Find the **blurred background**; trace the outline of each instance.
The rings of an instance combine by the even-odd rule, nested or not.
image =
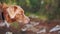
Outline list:
[[[56,32],[50,33],[48,31],[57,25],[57,24],[60,24],[60,0],[0,0],[0,2],[3,2],[9,5],[18,5],[21,6],[24,10],[25,11],[25,15],[28,16],[30,19],[31,20],[30,24],[27,25],[27,26],[24,27],[24,28],[28,28],[28,34],[30,33],[30,34],[33,34],[33,33],[30,32],[29,30],[30,27],[34,33],[34,34],[37,32],[37,29],[38,29],[39,32],[39,29],[41,30],[42,29],[46,28],[47,29],[47,33],[42,33],[42,34],[57,34],[58,32],[56,33]],[[19,29],[21,29],[20,28],[17,30],[12,27],[11,31],[13,31],[13,29],[15,34],[18,34],[16,32],[18,32]],[[4,30],[2,28],[0,29],[1,31]],[[24,34],[25,32],[20,31]],[[17,27],[17,25],[15,24],[15,27]],[[21,27],[24,26],[20,24]],[[37,25],[37,26],[34,26],[33,24]],[[17,31],[15,32],[15,30]],[[60,30],[59,33],[60,33]],[[30,25],[32,25],[30,26]],[[35,28],[37,28],[35,29]],[[55,20],[55,21],[54,20]],[[33,27],[32,26],[33,26]],[[2,29],[2,30],[1,29]],[[43,32],[44,32],[44,31]],[[20,32],[19,33],[20,33]]]
[[[60,19],[60,1],[59,3],[60,0],[0,0],[0,2],[4,2],[10,5],[11,4],[15,4],[20,6],[24,9],[25,13],[28,17],[38,18],[42,20],[49,20]]]

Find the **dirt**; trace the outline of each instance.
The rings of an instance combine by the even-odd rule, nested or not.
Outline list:
[[[53,32],[49,32],[50,30],[51,29],[57,25],[60,25],[60,21],[52,21],[48,22],[48,21],[43,22],[39,20],[40,21],[34,21],[36,22],[40,23],[39,24],[33,27],[39,29],[40,29],[40,30],[45,27],[46,28],[46,32],[38,33],[41,34],[58,34],[58,33],[60,30]],[[8,29],[6,26],[0,27],[0,34],[5,34],[7,32],[12,32],[14,34],[37,34],[37,33],[31,30],[22,31],[21,28],[25,27],[23,26],[25,25],[20,24],[18,29],[12,26],[11,25]],[[33,22],[32,21],[32,23],[33,23]]]

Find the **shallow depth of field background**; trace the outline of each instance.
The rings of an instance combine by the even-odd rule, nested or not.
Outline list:
[[[60,7],[60,1],[59,3],[60,0],[0,0],[0,2],[4,2],[10,5],[11,3],[11,5],[14,4],[21,6],[24,10],[26,15],[29,17],[38,18],[42,20],[49,20],[60,19],[60,9],[59,11]]]
[[[2,33],[6,31],[9,31],[9,29],[10,29],[10,31],[14,32],[14,34],[20,34],[21,32],[22,34],[29,34],[30,33],[30,34],[35,34],[37,32],[36,30],[40,28],[40,30],[37,31],[40,31],[41,29],[44,29],[45,26],[47,28],[47,32],[45,32],[41,34],[57,34],[58,32],[57,31],[56,32],[53,32],[51,33],[49,32],[51,28],[55,27],[57,24],[60,24],[60,0],[0,0],[0,2],[3,2],[9,5],[18,5],[24,9],[25,15],[28,16],[30,19],[31,20],[31,23],[30,24],[28,24],[28,27],[29,25],[32,25],[31,27],[32,27],[31,29],[32,29],[32,33],[28,30],[28,32],[26,33],[26,31],[25,32],[20,31],[20,28],[22,28],[23,25],[20,24],[18,25],[17,23],[13,23],[13,24],[11,24],[12,26],[11,28],[6,28],[4,27],[2,28],[0,27],[0,30]],[[39,24],[39,25],[35,26],[31,24]],[[18,29],[15,29],[14,27],[18,28]],[[32,26],[34,26],[33,28]],[[24,27],[27,28],[27,27]],[[34,28],[37,28],[37,29]],[[18,32],[20,32],[18,33]],[[36,32],[35,32],[36,31]],[[60,31],[59,31],[60,32]],[[34,32],[34,33],[33,33]]]

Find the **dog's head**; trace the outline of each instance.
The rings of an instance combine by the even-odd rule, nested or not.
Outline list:
[[[31,20],[26,16],[25,17],[24,11],[20,6],[14,5],[13,5],[9,6],[9,7],[5,9],[5,17],[8,22],[10,21],[13,22],[13,20],[19,22],[23,23],[27,23]]]

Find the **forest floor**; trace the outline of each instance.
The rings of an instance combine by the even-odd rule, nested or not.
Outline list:
[[[0,34],[6,34],[6,32],[11,32],[8,34],[12,34],[10,33],[15,34],[60,34],[60,26],[59,28],[60,24],[60,20],[56,20],[48,21],[44,21],[37,19],[31,19],[30,23],[25,25],[21,25],[21,23],[18,28],[18,29],[13,26],[11,26],[8,28],[5,26],[1,27],[0,25]],[[55,27],[56,27],[55,31],[50,31]],[[24,31],[24,29],[25,29],[25,30]],[[57,29],[59,30],[56,30]]]

